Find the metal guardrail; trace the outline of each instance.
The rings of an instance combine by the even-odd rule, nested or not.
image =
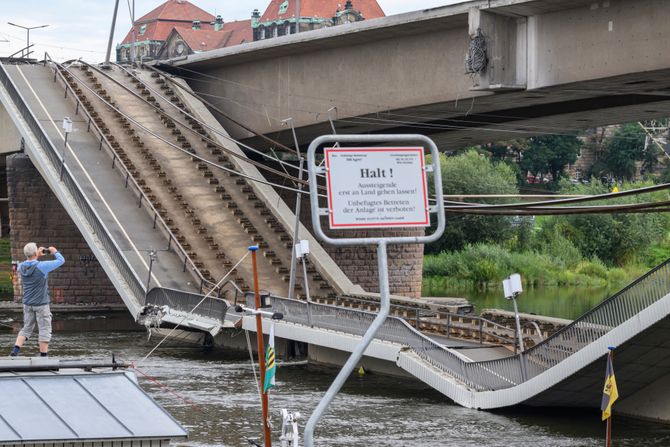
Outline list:
[[[124,172],[126,185],[132,185],[138,197],[140,207],[144,201],[153,215],[154,221],[154,225],[159,224],[162,231],[166,233],[168,241],[167,247],[168,251],[174,243],[183,258],[183,268],[185,272],[187,264],[200,282],[200,293],[205,285],[211,288],[214,284],[205,278],[171,231],[158,211],[154,206],[130,172],[126,165],[95,122],[93,118],[82,104],[80,99],[73,91],[73,96],[77,105],[76,114],[81,110],[88,120],[87,130],[94,129],[98,134],[100,141],[100,148],[104,148],[110,152],[112,156],[112,169],[118,164]],[[54,66],[54,75],[63,82],[66,96],[68,91],[72,91],[72,88],[63,74],[65,72],[76,80],[82,81],[69,70],[49,59]],[[91,90],[92,94],[102,101],[106,101],[95,92]],[[222,293],[218,290],[217,294]],[[91,89],[84,85],[86,88]]]
[[[167,305],[170,308],[179,311],[210,318],[223,323],[229,307],[228,301],[219,298],[209,297],[201,303],[203,296],[198,294],[166,288],[153,288],[147,295],[146,302],[154,305],[161,306]]]
[[[406,321],[419,331],[426,325],[438,327],[444,331],[443,336],[451,339],[451,330],[455,330],[476,333],[476,340],[482,345],[486,338],[493,338],[499,342],[516,345],[516,339],[517,335],[514,329],[476,315],[460,314],[435,309],[391,303],[391,312],[396,316]],[[338,296],[335,300],[335,306],[340,307],[344,303],[354,302],[366,307],[368,311],[377,311],[381,302],[360,297],[347,295],[342,297]]]
[[[497,390],[512,387],[530,379],[551,368],[670,293],[670,260],[668,260],[553,335],[523,353],[502,359],[476,362],[466,362],[448,349],[419,332],[404,320],[398,317],[389,317],[376,335],[379,340],[405,345],[427,362],[477,390]],[[374,313],[328,305],[311,303],[287,298],[273,297],[271,302],[274,312],[283,312],[285,321],[293,323],[362,336],[375,318]],[[522,371],[522,361],[525,365],[526,375]]]
[[[84,219],[100,242],[115,267],[119,272],[133,296],[140,305],[146,295],[144,286],[115,242],[99,216],[88,199],[84,194],[82,189],[66,165],[63,169],[61,181],[63,185],[80,209]],[[39,122],[32,113],[18,89],[11,79],[4,66],[0,63],[0,81],[8,93],[23,118],[39,143],[43,147],[48,158],[52,165],[54,172],[58,172],[63,164],[62,156],[56,149]]]
[[[132,296],[139,305],[145,305],[147,301],[147,294],[144,283],[140,279],[112,237],[110,233],[79,185],[67,165],[63,163],[62,154],[56,149],[39,122],[34,116],[19,91],[2,64],[0,64],[0,81],[7,91],[10,97],[40,144],[43,148],[55,172],[62,171],[61,182],[80,209],[85,221],[89,225],[127,286]],[[189,311],[202,299],[203,295],[194,294],[167,289],[163,293],[160,288],[152,289],[168,299],[172,307],[178,310]],[[217,298],[209,298],[200,306],[201,310],[196,314],[224,321],[228,305],[225,301]],[[234,283],[229,285],[237,295],[239,289]],[[97,129],[102,139],[105,136]],[[63,78],[65,85],[69,88],[67,81]],[[80,104],[80,109],[87,113]]]

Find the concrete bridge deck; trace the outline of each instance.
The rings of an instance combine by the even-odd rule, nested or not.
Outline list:
[[[430,135],[443,150],[550,133],[564,133],[604,125],[669,116],[670,57],[662,47],[670,38],[666,25],[670,19],[670,4],[664,0],[474,0],[461,3],[266,40],[198,54],[160,63],[159,67],[187,79],[192,88],[226,112],[232,118],[243,122],[262,134],[276,136],[284,144],[291,144],[290,132],[282,132],[282,119],[293,117],[301,144],[308,145],[316,136],[332,133],[328,117],[333,118],[337,133],[421,133]],[[489,64],[482,73],[466,74],[463,61],[478,28],[485,38]],[[225,119],[223,123],[233,136],[262,149],[267,143]]]
[[[137,80],[114,70],[109,79],[86,68],[83,78],[58,66],[0,66],[0,100],[25,142],[27,152],[79,228],[134,316],[146,301],[169,305],[177,311],[164,316],[165,324],[179,323],[219,272],[212,259],[195,259],[188,247],[223,248],[224,244],[213,239],[189,240],[194,235],[216,233],[217,220],[200,225],[179,215],[204,198],[206,187],[221,195],[233,188],[228,179],[218,177],[204,160],[193,158],[201,153],[248,173],[257,168],[229,159],[218,160],[217,148],[231,148],[209,130],[211,114],[193,98],[177,98],[183,113],[198,113],[198,118],[191,121],[175,114],[175,119],[165,119],[147,106],[146,101],[168,108],[170,104],[152,94],[152,87],[162,90],[157,78],[142,73]],[[633,415],[670,420],[670,410],[663,400],[670,364],[666,343],[670,308],[669,264],[663,265],[560,331],[517,357],[490,347],[454,346],[411,327],[404,319],[390,318],[366,356],[391,364],[430,385],[463,406],[486,409],[520,404],[598,406],[601,387],[597,375],[608,346],[615,345],[621,351],[619,374],[632,384],[622,391],[619,409]],[[532,113],[546,110],[538,122],[504,112],[503,124],[518,120],[548,126],[548,121],[562,115],[571,122],[582,113],[603,115],[601,110],[659,114],[666,102],[668,59],[662,55],[652,60],[648,48],[635,51],[651,35],[645,27],[640,38],[631,37],[633,61],[612,71],[594,72],[584,69],[584,82],[554,73],[536,74],[533,69],[548,69],[549,62],[527,66],[525,88],[546,89],[537,97],[518,89],[518,79],[495,81],[494,73],[487,74],[485,92],[473,92],[470,106],[490,117],[515,98]],[[444,34],[453,35],[453,42],[467,42],[459,28],[465,12],[473,24],[499,26],[507,36],[520,30],[539,32],[541,23],[548,42],[556,38],[558,54],[564,54],[562,19],[572,17],[576,29],[588,29],[593,25],[578,18],[589,2],[582,1],[496,0],[419,13],[436,28],[407,39],[408,51],[422,47],[431,49],[425,60],[435,60],[433,38],[444,44]],[[273,305],[287,317],[277,327],[277,336],[340,353],[351,351],[373,318],[370,312],[278,298]],[[670,13],[666,3],[650,0],[635,2],[614,0],[589,11],[599,25],[607,14],[616,16],[609,33],[647,13],[662,18]],[[291,213],[274,191],[231,178],[248,200],[269,208],[282,233],[290,229]],[[416,106],[424,112],[438,112],[458,101],[459,90],[449,90],[447,84],[454,82],[434,68],[426,75],[440,82],[422,84],[405,71],[406,78],[440,95]],[[184,327],[217,334],[224,325],[239,317],[229,312],[226,300],[211,300],[206,307],[215,311],[187,316]],[[316,273],[339,295],[357,290],[320,246],[314,242]],[[387,41],[389,26],[371,21],[357,31],[377,33],[372,47],[359,47],[355,56],[363,58],[380,49],[374,45],[400,44]],[[300,38],[285,56],[298,59],[311,56],[297,53],[302,44],[317,50],[319,36],[346,31],[329,31]],[[152,282],[147,288],[148,264],[143,250],[162,246],[167,247],[154,267]],[[505,68],[516,67],[517,57],[529,61],[541,54],[532,45],[502,62]],[[244,247],[249,243],[246,221],[238,221],[235,233],[226,234]],[[59,120],[64,116],[75,117],[75,128],[65,147]],[[249,209],[232,195],[218,203],[232,203],[253,226],[256,220],[249,217],[257,208]],[[423,96],[405,91],[392,111],[414,106],[402,101]],[[595,52],[623,35],[608,34],[594,42]],[[177,160],[164,145],[195,150]],[[135,87],[145,99],[136,99],[113,80]],[[194,127],[202,138],[191,138],[185,130],[171,131],[183,125]],[[262,236],[270,252],[283,239],[272,240],[268,234]],[[214,66],[222,77],[245,72]],[[282,284],[267,266],[264,274],[272,284]],[[566,91],[558,107],[551,91]],[[450,49],[445,60],[454,62],[460,50]],[[242,326],[253,331],[251,318],[243,317]],[[640,403],[649,398],[657,398],[654,405],[646,407]],[[325,57],[342,57],[345,53],[331,50]],[[465,330],[448,325],[447,335]],[[497,86],[512,86],[515,91],[503,93]],[[395,88],[376,84],[386,95]],[[415,33],[421,19],[406,29]],[[616,96],[603,91],[617,85]],[[225,261],[232,262],[235,256],[224,252]],[[88,131],[89,116],[97,129]],[[346,112],[354,116],[373,111]],[[337,67],[323,62],[315,67]],[[411,62],[413,69],[421,66],[420,61]],[[159,135],[160,144],[148,143]],[[272,256],[263,256],[273,267]],[[209,145],[210,136],[220,144]],[[384,70],[389,75],[403,71]],[[440,118],[454,117],[451,111]],[[217,206],[207,201],[204,208]],[[320,78],[313,71],[308,78]]]

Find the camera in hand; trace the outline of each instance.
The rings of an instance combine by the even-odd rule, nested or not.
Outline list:
[[[42,249],[42,254],[45,255],[51,254],[50,253],[49,249],[45,248]]]

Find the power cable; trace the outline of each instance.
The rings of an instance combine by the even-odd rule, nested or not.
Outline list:
[[[291,153],[295,152],[297,148],[293,150],[286,146],[258,132],[235,119],[214,105],[195,94],[192,90],[184,88],[184,86],[179,83],[174,81],[168,73],[159,70],[154,67],[148,66],[148,68],[163,75],[164,77],[183,91],[197,99],[212,109],[229,121],[249,132],[259,137],[281,149]],[[239,144],[243,143],[237,142]]]
[[[61,65],[56,63],[58,67],[67,72],[76,79],[97,98],[113,110],[125,118],[150,135],[171,147],[189,156],[197,159],[208,165],[255,182],[260,183],[290,191],[297,193],[305,193],[302,191],[289,187],[273,183],[266,180],[257,178],[217,164],[177,146],[159,135],[150,130],[126,114],[121,111],[103,98],[94,91],[79,78]]]
[[[221,145],[214,140],[208,138],[191,128],[177,120],[173,120],[190,132],[197,135],[199,138],[207,140],[206,142],[214,144],[220,149],[230,155],[250,164],[279,176],[284,176],[285,174],[262,163],[254,161]],[[91,68],[119,86],[129,93],[142,101],[167,118],[172,119],[172,117],[156,105],[150,103],[133,91],[97,68],[90,65],[91,64],[83,63],[87,66]],[[172,103],[161,96],[161,98],[171,104]],[[190,117],[197,120],[198,119],[187,114]],[[291,179],[299,180],[296,178],[291,176]],[[303,180],[303,184],[307,184],[307,182]]]

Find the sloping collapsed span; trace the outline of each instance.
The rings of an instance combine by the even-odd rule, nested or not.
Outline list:
[[[491,409],[521,404],[595,407],[599,406],[604,370],[604,359],[609,346],[616,346],[615,369],[621,395],[617,410],[647,417],[670,420],[668,409],[662,404],[642,405],[641,401],[665,401],[665,378],[670,371],[670,266],[667,261],[552,336],[520,355],[494,360],[475,362],[425,336],[399,318],[389,318],[366,355],[390,361],[461,405],[472,408]],[[85,166],[75,167],[66,166],[60,179],[61,157],[54,131],[43,128],[45,117],[31,107],[5,67],[0,72],[0,99],[25,141],[28,154],[75,222],[132,313],[136,315],[146,299],[146,289],[137,272],[140,267],[118,243],[118,233],[109,230],[101,204],[92,199],[80,182]],[[373,313],[278,298],[273,301],[274,309],[285,314],[285,321],[278,323],[277,336],[349,352],[374,318]],[[183,325],[214,333],[221,329],[228,305],[222,300],[212,300],[207,311],[192,315]],[[202,297],[197,292],[157,288],[151,293],[158,294],[176,309],[187,310]],[[53,83],[41,85],[41,94],[54,96],[45,109],[72,107],[62,96],[63,84]],[[185,313],[167,315],[167,321],[179,322]],[[50,70],[49,78],[54,76],[54,66],[39,70]],[[249,318],[245,318],[245,327],[252,329]]]

